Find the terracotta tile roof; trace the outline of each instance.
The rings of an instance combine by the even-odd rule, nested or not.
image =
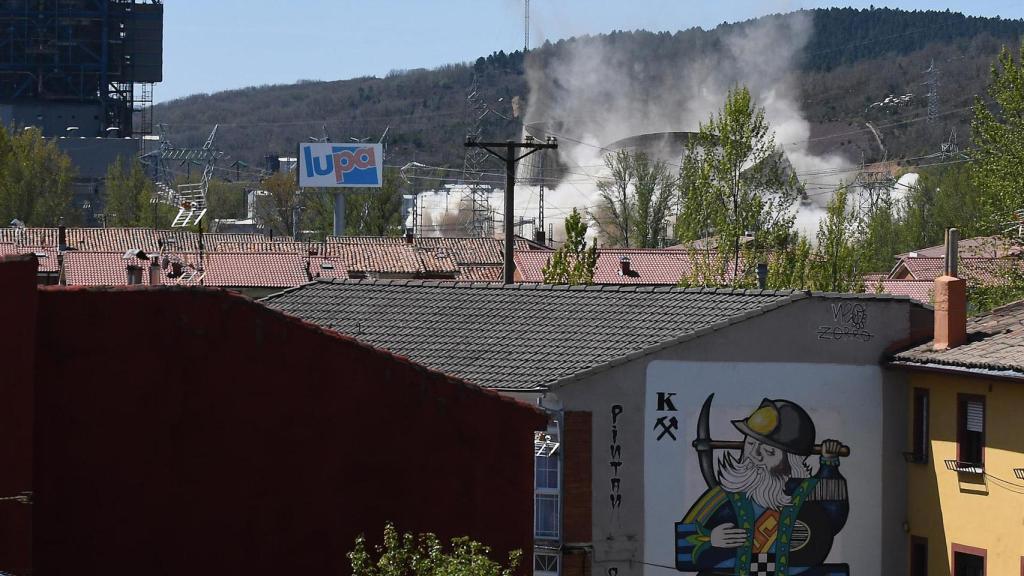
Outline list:
[[[422,272],[424,268],[417,253],[412,246],[403,241],[395,243],[389,242],[374,244],[340,242],[326,243],[325,248],[325,255],[343,262],[348,270],[353,271],[380,274],[398,274],[414,276]]]
[[[198,274],[199,253],[152,254],[149,258],[157,258],[162,270],[161,284],[204,285],[214,287],[239,287],[289,288],[308,282],[304,261],[298,254],[276,253],[217,253],[204,253],[202,274]],[[126,268],[129,262],[124,259],[124,252],[100,252],[70,251],[64,254],[64,277],[67,285],[91,286],[107,285],[112,286],[128,285]],[[142,268],[142,284],[150,284],[149,271],[152,259],[135,259],[129,261]],[[174,262],[182,264],[180,270],[187,273],[182,276],[174,275]]]
[[[0,256],[16,255],[23,254],[36,254],[38,263],[38,271],[45,273],[55,273],[59,271],[58,252],[54,246],[41,246],[21,245],[10,243],[0,243]]]
[[[317,256],[308,257],[309,275],[312,279],[323,278],[336,278],[347,279],[349,270],[341,259],[329,257]]]
[[[149,284],[149,273],[150,261],[136,258],[124,259],[124,252],[89,252],[69,251],[64,254],[64,280],[68,286],[120,286],[128,284],[126,269],[129,263],[142,268],[142,284]]]
[[[68,249],[97,252],[118,251],[122,252],[132,249],[139,249],[148,253],[158,252],[162,240],[165,250],[180,251],[198,251],[198,235],[184,231],[155,230],[148,228],[69,228],[65,231]]]
[[[228,252],[287,252],[301,254],[305,255],[310,254],[319,254],[323,252],[323,244],[318,242],[272,241],[246,242],[230,241],[221,241],[216,246],[217,251]]]
[[[996,285],[1005,282],[1007,273],[1015,266],[1019,268],[1024,268],[1024,262],[1016,258],[984,258],[968,257],[959,259],[958,272],[959,276],[971,282],[989,285]],[[945,262],[945,257],[908,257],[901,260],[890,275],[890,279],[904,279],[930,281],[944,274]]]
[[[200,235],[196,232],[181,230],[155,230],[148,228],[68,228],[66,237],[69,248],[87,251],[115,251],[136,248],[149,252],[159,252],[162,244],[165,251],[192,252],[199,252]],[[247,243],[267,241],[267,237],[258,234],[226,233],[203,233],[202,238],[204,251],[221,251],[220,245],[226,243]],[[282,242],[290,241],[289,237],[279,237]]]
[[[491,238],[457,238],[423,237],[416,239],[416,245],[428,248],[445,250],[459,265],[491,265],[503,263],[504,244],[502,240]]]
[[[693,272],[696,256],[691,251],[666,249],[600,249],[598,253],[598,261],[594,276],[594,284],[676,285],[685,277],[689,277]],[[540,251],[516,251],[515,262],[523,282],[543,282],[542,269],[550,258],[551,253]],[[630,273],[622,274],[620,263],[621,258],[629,258]]]
[[[497,266],[460,266],[458,274],[456,278],[459,281],[463,281],[502,282],[504,269],[502,264]]]
[[[271,239],[266,236],[261,234],[241,233],[205,233],[203,237],[205,249],[213,251],[231,251],[230,249],[226,249],[221,245],[226,244],[249,243],[291,243],[295,241],[289,236],[278,236]]]
[[[905,296],[923,303],[928,304],[932,302],[934,281],[903,280],[896,280],[883,278],[879,279],[875,279],[865,278],[865,291],[868,293],[883,293],[887,294]]]
[[[438,246],[433,248],[420,245],[415,245],[414,250],[420,260],[424,272],[428,274],[449,274],[454,276],[459,270],[456,260],[455,254],[448,247]]]
[[[328,235],[325,239],[326,243],[363,244],[373,245],[384,244],[406,244],[406,238],[399,236],[336,236]]]
[[[999,258],[1024,253],[1024,248],[1015,240],[1000,236],[987,236],[963,239],[958,242],[958,255],[962,258],[976,257],[981,258]],[[898,255],[897,258],[902,259],[914,254],[918,257],[944,258],[945,254],[945,245],[937,245]]]
[[[457,265],[501,265],[503,261],[504,241],[500,239],[475,237],[415,237],[412,246],[434,250],[440,248],[453,257]],[[408,244],[404,237],[343,237],[327,236],[326,244],[354,244],[368,246]],[[523,238],[517,237],[514,243],[516,250],[535,250],[545,252],[549,249]]]
[[[927,365],[1001,372],[1011,372],[1013,377],[1024,378],[1024,300],[998,308],[987,314],[970,319],[967,324],[968,340],[964,345],[943,351],[935,351],[931,342],[910,349],[894,356],[893,364]]]
[[[212,252],[205,255],[204,262],[204,276],[202,282],[205,286],[222,287],[248,287],[285,288],[298,286],[309,281],[303,258],[299,254],[285,253],[242,253]]]
[[[27,228],[5,227],[0,229],[0,243],[5,243],[36,246],[42,246],[57,247],[58,243],[58,228]]]

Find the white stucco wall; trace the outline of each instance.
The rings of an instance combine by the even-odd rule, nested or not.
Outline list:
[[[711,437],[716,440],[743,440],[743,436],[730,422],[748,417],[759,406],[763,398],[790,400],[805,408],[815,423],[817,443],[829,438],[839,440],[851,448],[851,456],[842,459],[839,469],[847,481],[850,504],[849,520],[835,540],[827,562],[850,564],[851,574],[882,574],[882,570],[883,478],[883,371],[877,366],[816,363],[657,361],[648,364],[644,395],[644,507],[643,572],[645,576],[671,576],[678,573],[675,568],[674,526],[707,488],[699,469],[696,453],[691,444],[695,436],[701,405],[711,392],[715,394],[710,416]],[[679,419],[674,442],[656,422],[662,415]],[[677,412],[657,411],[657,392],[676,394],[671,398]],[[812,456],[807,461],[816,472],[819,457]],[[715,452],[716,467],[721,453]]]

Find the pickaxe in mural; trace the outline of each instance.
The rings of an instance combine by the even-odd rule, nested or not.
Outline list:
[[[839,470],[840,457],[850,455],[850,449],[837,440],[827,440],[815,445],[815,425],[808,413],[798,404],[786,400],[765,398],[751,416],[731,422],[744,436],[743,441],[723,441],[710,439],[710,410],[714,393],[704,401],[698,420],[697,437],[693,442],[702,474],[709,487],[675,526],[676,569],[701,575],[769,576],[799,574],[803,576],[848,576],[849,569],[847,564],[824,564],[836,536],[846,523],[849,507],[846,482]],[[813,475],[806,461],[813,454],[820,455],[819,469]],[[713,452],[717,450],[726,450],[719,460],[716,475]]]

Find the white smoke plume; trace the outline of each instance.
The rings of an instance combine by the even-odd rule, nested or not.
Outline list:
[[[571,174],[545,197],[547,221],[555,223],[556,237],[562,236],[562,219],[575,206],[582,210],[598,203],[594,179],[600,176],[605,151],[601,147],[625,137],[654,132],[695,131],[722,107],[729,89],[742,85],[748,87],[764,111],[775,134],[776,144],[782,148],[802,181],[813,181],[811,203],[801,206],[797,225],[812,237],[830,194],[820,192],[822,186],[839,184],[835,170],[849,167],[849,161],[837,155],[821,156],[810,153],[807,144],[812,130],[801,109],[797,77],[799,58],[813,31],[812,16],[807,11],[780,16],[772,16],[727,28],[718,40],[695,42],[692,56],[673,63],[640,50],[639,45],[623,35],[580,38],[561,46],[555,57],[528,58],[526,71],[530,91],[525,123],[535,134],[547,132],[559,137],[559,155]],[[537,194],[527,188],[517,188],[516,215],[533,216],[537,211]],[[671,154],[675,164],[681,162],[681,149]]]

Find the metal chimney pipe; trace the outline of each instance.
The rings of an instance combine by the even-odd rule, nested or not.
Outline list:
[[[945,252],[945,276],[958,277],[958,255],[959,233],[956,228],[951,228],[946,231]]]

